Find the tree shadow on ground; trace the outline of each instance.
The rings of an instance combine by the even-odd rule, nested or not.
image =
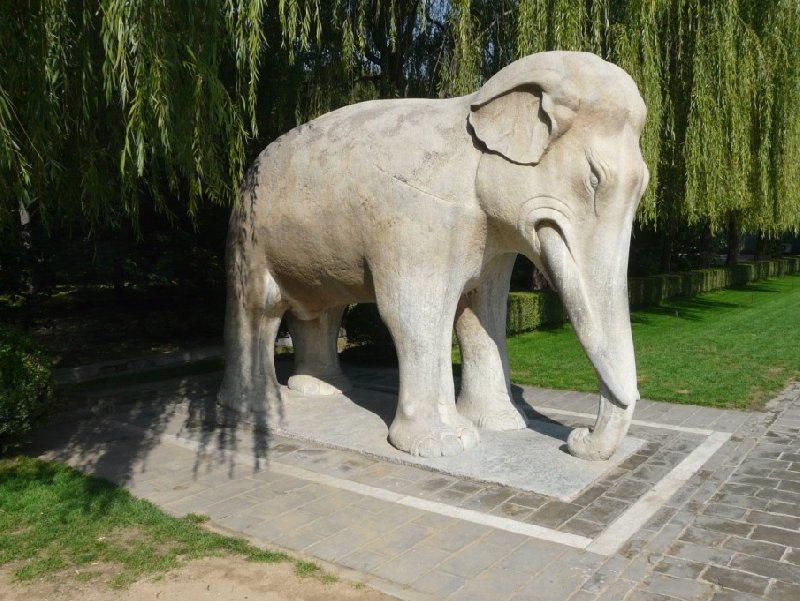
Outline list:
[[[186,474],[178,472],[181,468],[171,462],[171,456],[182,453],[194,453],[190,478],[196,479],[217,472],[232,476],[244,469],[256,473],[268,466],[270,441],[266,414],[257,414],[248,424],[241,421],[216,404],[216,394],[222,374],[217,373],[97,390],[90,387],[76,387],[60,397],[65,409],[38,433],[26,451],[49,460],[62,461],[80,470],[123,486],[134,484],[133,492],[145,494],[154,488],[163,493],[186,480]]]

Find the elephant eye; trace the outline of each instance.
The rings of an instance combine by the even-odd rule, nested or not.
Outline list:
[[[590,180],[589,178],[590,183],[593,188],[597,188],[599,184],[599,179],[597,175],[593,172],[590,175]]]

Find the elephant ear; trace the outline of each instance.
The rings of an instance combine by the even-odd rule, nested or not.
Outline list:
[[[551,143],[567,131],[574,119],[579,103],[574,87],[561,73],[551,69],[530,70],[525,68],[524,61],[519,61],[500,71],[483,86],[472,103],[469,121],[475,135],[490,151],[500,154],[512,162],[522,164],[535,164],[539,162]]]

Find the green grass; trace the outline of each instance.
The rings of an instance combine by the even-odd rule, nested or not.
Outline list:
[[[181,520],[167,516],[150,503],[131,496],[127,491],[108,482],[90,477],[61,464],[52,464],[24,457],[0,459],[0,565],[12,564],[15,577],[24,581],[68,571],[83,581],[93,579],[93,565],[114,565],[113,576],[109,583],[113,587],[123,587],[143,577],[162,574],[188,560],[233,553],[254,562],[271,563],[291,560],[286,554],[262,550],[244,540],[210,532],[201,526],[207,517],[191,514]],[[298,575],[314,575],[326,582],[331,581],[314,563],[294,561]]]
[[[743,289],[721,291],[694,298],[670,302],[658,307],[633,312],[631,316],[638,371],[640,393],[646,398],[721,407],[754,408],[781,390],[789,379],[800,377],[800,276],[787,276],[750,285]],[[596,377],[571,328],[565,327],[527,333],[508,339],[512,381],[522,384],[597,392]]]

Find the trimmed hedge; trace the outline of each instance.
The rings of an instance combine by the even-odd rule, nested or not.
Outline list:
[[[743,286],[749,283],[768,278],[800,273],[800,257],[788,257],[766,261],[741,263],[733,267],[718,267],[679,273],[628,279],[630,308],[637,308],[658,304],[671,298],[689,297],[726,288]]]
[[[659,304],[672,298],[689,297],[726,288],[738,287],[766,278],[800,274],[800,257],[787,257],[766,261],[740,263],[733,267],[718,267],[679,273],[628,279],[630,307],[634,309]],[[557,325],[565,321],[565,312],[557,295],[551,291],[538,292],[514,292],[509,295],[508,306],[507,335],[513,335],[535,329],[543,325]]]
[[[0,455],[24,442],[26,436],[50,415],[54,407],[52,368],[48,356],[20,331],[0,324]]]
[[[800,274],[800,257],[788,257],[767,261],[741,263],[733,267],[717,267],[673,274],[668,274],[628,279],[630,307],[634,309],[659,304],[672,298],[689,297],[721,289],[742,286],[765,278]],[[507,303],[507,335],[514,335],[548,325],[557,325],[565,322],[566,314],[558,295],[549,289],[541,292],[510,292]],[[352,305],[346,314],[345,325],[349,340],[362,344],[373,344],[379,346],[392,346],[392,340],[382,321],[374,304]]]
[[[554,325],[562,323],[565,319],[565,311],[557,294],[549,289],[541,292],[510,292],[507,303],[507,335],[513,335],[532,330],[544,325]]]

